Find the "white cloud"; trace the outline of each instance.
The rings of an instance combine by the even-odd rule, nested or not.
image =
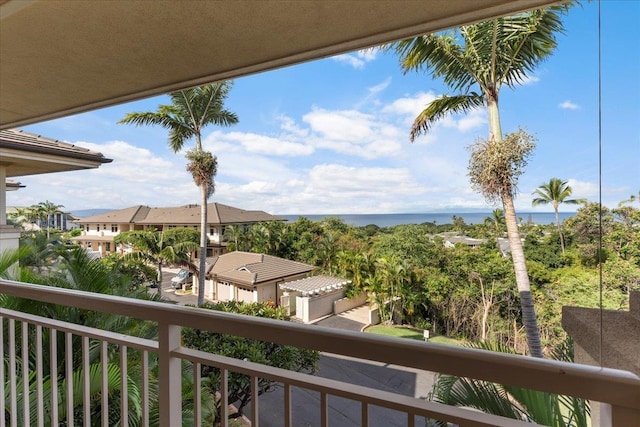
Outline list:
[[[381,92],[387,88],[391,83],[391,77],[388,77],[386,80],[377,85],[368,88],[369,95],[372,96]]]
[[[530,75],[532,76],[526,75],[521,81],[520,83],[523,85],[529,85],[537,83],[540,81],[540,78],[536,76]]]
[[[291,135],[294,135],[298,137],[305,137],[309,135],[308,129],[304,129],[298,126],[294,120],[294,119],[285,115],[281,115],[276,118],[276,120],[280,121],[280,125],[281,129]]]
[[[572,196],[580,198],[588,198],[597,196],[599,193],[599,187],[598,183],[592,182],[587,182],[581,181],[574,179],[568,179],[567,184],[572,188]]]
[[[364,68],[365,64],[372,61],[376,59],[379,49],[373,48],[358,51],[354,53],[340,54],[330,58],[334,60],[340,62],[345,63],[353,67],[353,68],[360,69]]]
[[[482,109],[474,109],[469,113],[458,120],[455,125],[457,129],[461,132],[468,132],[479,128],[483,126],[488,123],[486,110]]]
[[[309,124],[312,131],[318,133],[321,137],[341,141],[361,141],[366,138],[373,136],[373,132],[372,128],[374,121],[374,117],[354,110],[336,111],[332,111],[314,107],[311,111],[303,116],[303,121]]]
[[[432,92],[424,93],[425,92],[420,92],[412,96],[407,96],[397,99],[382,109],[383,113],[389,113],[410,116],[411,120],[412,120],[430,104],[434,100],[436,99],[436,95]]]
[[[313,147],[303,144],[286,140],[253,133],[231,132],[225,133],[221,131],[215,131],[205,139],[204,144],[206,147],[211,142],[225,143],[240,146],[249,153],[266,154],[276,156],[302,156],[311,154],[313,151]]]
[[[578,105],[574,103],[569,100],[566,100],[558,105],[558,107],[564,109],[575,110],[580,108],[579,105]]]

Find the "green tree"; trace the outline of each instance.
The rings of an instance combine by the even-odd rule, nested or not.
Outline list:
[[[568,199],[572,193],[572,188],[564,181],[558,178],[551,178],[549,182],[541,185],[533,192],[533,195],[539,196],[532,200],[532,205],[537,206],[551,204],[554,210],[557,228],[559,233],[562,252],[564,255],[565,249],[565,244],[560,221],[558,209],[560,204],[580,204],[584,203],[584,199]]]
[[[179,152],[188,140],[195,137],[195,148],[187,152],[186,156],[189,161],[187,169],[192,175],[195,183],[200,187],[201,197],[200,251],[198,274],[199,278],[198,305],[202,305],[204,301],[205,270],[208,239],[207,238],[207,200],[215,191],[214,180],[217,170],[217,159],[209,152],[205,152],[202,147],[202,131],[207,125],[228,126],[238,123],[238,116],[225,108],[224,103],[231,87],[231,82],[220,82],[175,92],[170,94],[171,105],[160,105],[156,112],[137,112],[128,114],[118,122],[137,125],[159,125],[169,130],[169,145],[175,153]]]
[[[518,14],[462,27],[445,33],[425,35],[395,43],[391,46],[401,58],[401,67],[405,72],[426,70],[435,78],[442,78],[446,86],[459,94],[441,96],[429,104],[415,119],[410,134],[411,141],[421,134],[429,131],[436,122],[451,113],[462,113],[483,107],[487,108],[489,120],[489,140],[500,142],[502,137],[499,109],[499,92],[503,85],[511,87],[521,84],[537,65],[552,54],[557,44],[555,34],[563,31],[561,16],[569,6],[560,6]],[[528,276],[518,229],[512,193],[506,192],[501,195],[518,287],[523,295],[529,292]],[[527,308],[527,335],[532,356],[542,356],[541,348],[532,304],[523,301]]]
[[[40,202],[37,206],[37,210],[42,216],[46,220],[47,226],[47,238],[49,238],[50,234],[51,216],[56,214],[63,213],[61,209],[65,206],[61,205],[58,205],[48,200],[44,202]]]
[[[494,236],[499,237],[501,236],[505,228],[505,221],[504,210],[497,208],[492,210],[491,216],[485,218],[485,224],[490,226],[494,231]]]
[[[129,231],[118,234],[114,239],[115,242],[121,244],[128,244],[132,246],[135,251],[124,256],[136,259],[155,264],[157,267],[158,294],[161,295],[161,290],[163,278],[162,264],[178,264],[190,266],[190,253],[197,250],[199,234],[196,230],[189,228],[174,228],[163,232],[154,229]]]

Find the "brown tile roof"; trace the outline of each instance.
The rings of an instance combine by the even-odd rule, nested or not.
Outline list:
[[[263,211],[245,210],[217,203],[210,203],[208,206],[208,224],[234,224],[238,223],[242,224],[255,223],[265,221],[283,220],[282,218],[271,215]],[[193,204],[179,207],[172,207],[150,208],[148,212],[144,218],[136,219],[134,223],[141,224],[187,224],[200,225],[200,205]]]
[[[6,148],[17,149],[22,151],[56,155],[65,157],[95,161],[102,163],[110,163],[112,159],[105,158],[101,153],[92,151],[88,149],[64,142],[16,129],[0,130],[0,148]]]
[[[189,205],[177,207],[151,208],[147,206],[138,205],[128,208],[116,210],[80,219],[74,222],[85,224],[114,224],[131,223],[147,225],[166,224],[200,225],[200,205]],[[217,203],[210,203],[208,207],[208,224],[249,224],[267,221],[285,221],[284,219],[267,213],[263,211],[245,210]]]
[[[80,219],[77,222],[85,224],[88,223],[110,223],[108,224],[117,223],[134,223],[145,217],[151,208],[147,206],[140,205],[118,210],[116,210]]]
[[[220,279],[248,285],[252,285],[275,280],[280,278],[285,279],[289,277],[310,272],[316,268],[314,266],[269,255],[235,251],[215,257],[210,260],[210,267],[208,271],[208,275],[215,275]]]

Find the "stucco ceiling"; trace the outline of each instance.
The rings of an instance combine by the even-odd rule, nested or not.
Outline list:
[[[380,44],[384,42],[551,4],[559,0],[224,0],[217,1],[125,0],[0,0],[0,130],[142,98],[212,81],[231,78]]]

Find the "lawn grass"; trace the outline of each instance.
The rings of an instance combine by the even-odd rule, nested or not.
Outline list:
[[[382,325],[374,325],[365,329],[365,332],[370,333],[401,338],[405,338],[424,341],[423,330],[404,326]],[[463,344],[461,341],[443,336],[433,336],[429,338],[429,342],[442,344],[459,345]]]

